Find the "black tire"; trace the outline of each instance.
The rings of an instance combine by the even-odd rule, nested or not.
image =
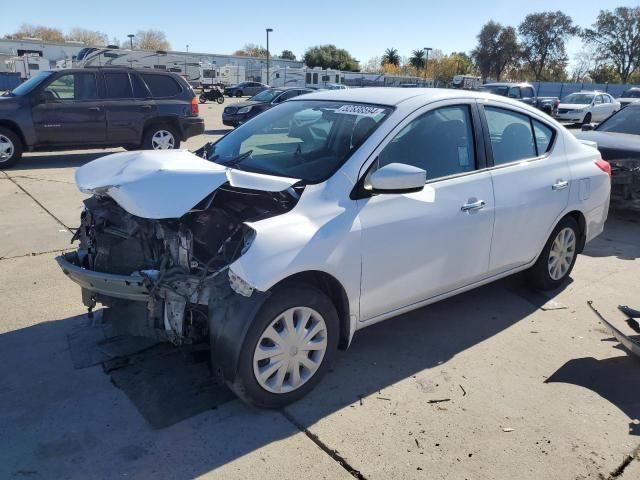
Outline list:
[[[216,99],[217,103],[219,104],[223,104],[224,102],[224,97],[221,93]]]
[[[531,286],[539,290],[553,290],[559,288],[564,285],[567,281],[575,264],[578,254],[578,247],[580,239],[580,231],[577,221],[572,217],[565,217],[560,221],[551,234],[544,247],[536,263],[526,272],[526,276]],[[559,233],[566,228],[570,228],[573,232],[575,243],[573,251],[573,257],[567,270],[561,278],[552,278],[549,264],[551,251],[555,240]]]
[[[2,142],[0,154],[3,154],[5,148],[8,150],[6,154],[8,158],[0,158],[0,170],[12,167],[21,159],[24,147],[20,138],[14,131],[6,128],[0,127],[0,142]]]
[[[206,103],[207,99],[202,93],[199,97],[199,103],[202,104]]]
[[[245,402],[263,408],[281,408],[303,397],[314,388],[321,379],[334,359],[338,347],[339,324],[338,314],[332,302],[323,292],[312,286],[304,285],[289,285],[279,289],[268,299],[254,319],[245,338],[241,351],[236,376],[233,382],[227,384],[239,398]],[[299,387],[293,391],[278,394],[267,391],[257,381],[253,368],[253,360],[254,352],[265,329],[282,313],[293,307],[310,307],[321,315],[325,322],[327,334],[327,348],[320,365],[314,374]]]
[[[132,151],[141,150],[141,146],[139,145],[124,145],[121,147],[128,151]]]
[[[582,125],[583,125],[591,123],[592,119],[592,115],[590,112],[586,114],[583,120]]]
[[[235,97],[237,97],[238,98],[243,96],[243,92],[239,90],[235,92]]]
[[[149,127],[145,130],[142,146],[141,148],[147,150],[154,150],[153,139],[156,134],[161,131],[165,131],[170,133],[173,137],[173,149],[177,149],[180,148],[180,137],[176,129],[172,125],[164,124],[157,124]]]

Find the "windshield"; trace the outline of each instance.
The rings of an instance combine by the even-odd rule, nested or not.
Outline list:
[[[379,106],[330,101],[301,101],[283,103],[261,114],[222,138],[210,148],[207,158],[217,163],[252,172],[295,178],[311,183],[324,181],[331,176],[389,115],[391,108]]]
[[[597,131],[606,132],[631,134],[640,135],[640,108],[632,107],[625,107],[602,123],[596,128]]]
[[[479,90],[482,91],[503,96],[507,96],[507,95],[509,88],[508,86],[498,86],[484,85],[479,87]]]
[[[619,97],[622,98],[640,98],[640,89],[638,90],[628,90],[622,93],[623,94]]]
[[[594,98],[594,94],[585,94],[573,93],[562,99],[561,103],[568,104],[591,104]]]
[[[54,72],[48,71],[40,72],[11,91],[11,95],[20,96],[27,94],[31,91],[43,81],[50,76]]]
[[[284,91],[275,89],[269,89],[261,92],[250,98],[249,100],[253,101],[266,102],[264,103],[270,102],[277,96],[281,94]]]

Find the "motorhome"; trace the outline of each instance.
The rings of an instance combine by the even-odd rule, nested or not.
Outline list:
[[[481,77],[477,76],[465,75],[457,75],[453,77],[452,84],[454,88],[469,90],[475,90],[481,86],[482,82]]]
[[[37,74],[42,70],[47,70],[51,68],[51,65],[49,60],[36,54],[28,54],[26,55],[10,57],[7,68],[12,69],[13,72],[19,73],[22,80],[28,79]]]

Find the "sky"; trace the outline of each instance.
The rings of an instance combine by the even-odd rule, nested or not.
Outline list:
[[[189,52],[229,54],[249,43],[266,45],[265,27],[273,28],[270,38],[270,51],[276,55],[285,49],[292,50],[300,59],[308,46],[331,43],[348,50],[363,65],[372,57],[381,56],[386,48],[397,48],[401,56],[409,57],[412,50],[427,47],[447,52],[472,50],[476,43],[476,36],[484,23],[490,20],[517,27],[527,13],[560,9],[582,27],[591,26],[600,9],[613,9],[618,6],[636,6],[636,1],[580,0],[522,2],[518,0],[441,0],[437,1],[421,0],[340,0],[302,1],[287,0],[271,2],[247,0],[204,2],[166,0],[140,1],[111,0],[100,2],[81,0],[30,0],[27,9],[19,2],[4,2],[0,19],[0,36],[13,32],[23,23],[61,28],[64,32],[76,26],[104,32],[123,41],[128,34],[139,30],[156,29],[165,32],[173,50],[184,50],[189,44]],[[567,47],[571,57],[581,50],[581,40],[573,39]]]

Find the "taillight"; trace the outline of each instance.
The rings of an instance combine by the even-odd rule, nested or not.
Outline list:
[[[198,98],[194,96],[192,99],[191,104],[191,115],[194,116],[198,116],[199,114],[199,105]]]
[[[602,159],[598,159],[600,160],[595,161],[596,166],[606,173],[611,177],[612,173],[612,171],[610,163]]]

